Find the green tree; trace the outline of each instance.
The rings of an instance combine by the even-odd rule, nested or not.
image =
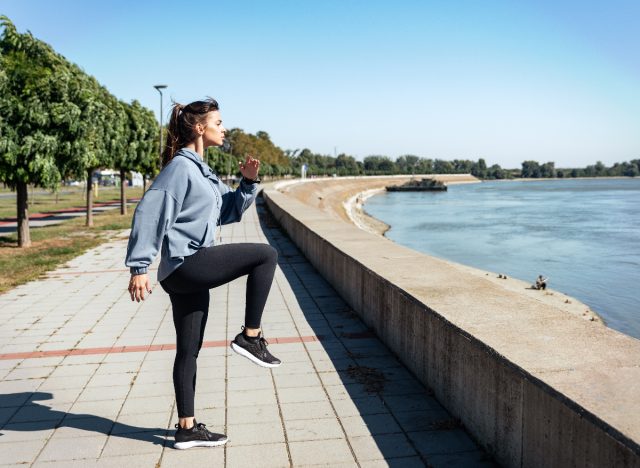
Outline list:
[[[474,176],[483,179],[487,178],[488,174],[487,167],[485,160],[482,158],[480,158],[477,163],[473,163],[472,166],[470,173]]]
[[[432,159],[428,158],[420,158],[420,159],[417,164],[416,172],[422,174],[430,174],[434,173],[434,163]]]
[[[523,162],[522,165],[521,178],[537,178],[541,177],[541,172],[539,164],[537,161],[528,160]]]
[[[540,167],[540,177],[545,178],[555,178],[556,176],[555,162],[548,162],[543,164]]]
[[[439,174],[450,174],[454,172],[454,167],[452,163],[444,160],[436,159],[433,164],[433,169],[434,173]]]
[[[25,248],[31,245],[29,228],[28,197],[28,184],[55,190],[62,178],[56,163],[56,153],[61,145],[67,148],[72,144],[67,138],[74,124],[71,116],[66,114],[68,98],[67,82],[56,71],[64,66],[64,60],[47,45],[34,38],[30,33],[20,34],[6,16],[0,16],[0,24],[3,29],[0,39],[0,113],[0,180],[17,192],[17,203],[18,245]]]
[[[399,173],[411,174],[415,173],[416,169],[418,166],[420,159],[418,156],[412,155],[402,155],[397,158],[395,162],[396,168]]]
[[[336,170],[339,175],[359,175],[359,170],[357,162],[354,157],[345,154],[341,154],[337,156],[335,163]]]
[[[497,164],[494,164],[488,169],[487,174],[488,178],[493,179],[503,179],[508,178],[508,173]]]
[[[141,104],[135,99],[131,104],[118,103],[122,110],[119,114],[119,118],[122,119],[120,133],[117,143],[119,147],[115,148],[116,152],[113,159],[113,167],[119,171],[121,184],[120,183],[121,214],[127,214],[126,188],[127,183],[126,174],[131,171],[136,171],[146,174],[150,168],[156,167],[159,158],[157,138],[159,128],[151,111],[141,106]]]
[[[247,154],[258,158],[262,163],[288,165],[289,161],[283,150],[276,146],[271,140],[267,132],[259,131],[254,135],[245,132],[241,129],[237,128],[233,128],[228,131],[225,137],[229,144],[231,154],[239,159],[244,160]]]
[[[392,174],[397,171],[394,163],[389,157],[381,155],[371,155],[363,158],[364,168],[369,175]]]

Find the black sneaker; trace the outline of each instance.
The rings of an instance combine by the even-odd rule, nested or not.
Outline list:
[[[272,355],[267,349],[268,342],[260,334],[255,338],[247,337],[241,331],[231,343],[231,349],[237,353],[249,359],[260,366],[264,367],[273,368],[277,367],[281,365],[281,361]]]
[[[206,425],[202,423],[197,423],[194,419],[194,426],[189,429],[181,428],[178,423],[175,426],[177,430],[174,437],[174,448],[179,449],[188,449],[194,447],[210,447],[224,445],[229,439],[224,435],[210,432],[206,429]]]

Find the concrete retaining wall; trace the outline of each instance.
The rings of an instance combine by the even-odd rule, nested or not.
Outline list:
[[[328,217],[322,212],[276,190],[264,190],[264,197],[271,212],[308,259],[360,316],[429,389],[433,390],[437,398],[502,465],[516,467],[640,467],[640,342],[612,330],[569,315],[524,295],[505,290],[489,281],[446,262],[421,254]]]

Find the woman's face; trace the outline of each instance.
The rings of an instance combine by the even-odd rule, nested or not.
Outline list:
[[[223,127],[221,117],[219,111],[213,111],[208,113],[207,118],[207,125],[203,134],[203,142],[205,147],[214,146],[222,146],[226,129]]]

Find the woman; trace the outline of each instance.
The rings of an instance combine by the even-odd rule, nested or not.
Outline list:
[[[265,367],[277,367],[282,363],[269,353],[261,333],[261,317],[272,282],[277,261],[277,251],[267,244],[229,244],[214,246],[214,237],[218,225],[239,221],[243,213],[253,201],[256,195],[260,162],[248,156],[239,168],[243,178],[235,191],[220,181],[203,160],[204,150],[210,146],[222,146],[225,133],[216,100],[209,99],[185,105],[174,104],[168,128],[167,142],[163,155],[163,169],[136,208],[127,250],[126,264],[131,270],[129,289],[132,301],[145,300],[145,292],[152,293],[147,270],[161,248],[161,255],[158,276],[161,286],[170,295],[177,340],[177,350],[174,363],[173,376],[179,420],[174,445],[177,449],[222,445],[228,441],[225,435],[212,433],[194,419],[194,402],[196,375],[196,360],[201,347],[209,308],[209,289],[225,284],[241,276],[248,275],[246,296],[245,325],[230,345],[234,351]]]

